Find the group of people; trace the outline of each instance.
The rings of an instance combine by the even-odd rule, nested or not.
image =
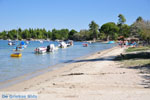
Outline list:
[[[123,47],[129,47],[127,46],[136,47],[137,46],[137,42],[135,41],[126,41],[128,40],[124,41],[120,40],[119,42],[119,46],[122,48]]]

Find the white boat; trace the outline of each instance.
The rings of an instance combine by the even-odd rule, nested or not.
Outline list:
[[[26,41],[26,44],[29,44],[29,41]]]
[[[41,43],[43,43],[43,41],[41,40],[38,41]]]
[[[10,45],[15,45],[15,42],[13,41],[8,41],[8,45],[9,45],[12,46]]]
[[[73,41],[71,40],[70,39],[67,43],[67,47],[72,46],[73,46]]]
[[[12,42],[8,42],[8,45],[12,45]]]
[[[52,52],[58,50],[58,47],[54,47],[56,46],[53,44],[51,44],[47,46],[47,52]]]
[[[61,43],[60,41],[59,47],[62,48],[66,48],[67,46],[67,44],[66,43],[62,41]]]
[[[27,45],[21,45],[25,48],[27,48]]]
[[[55,51],[59,49],[59,47],[57,45],[55,48]]]
[[[39,47],[34,50],[35,52],[36,53],[41,54],[46,53],[47,49],[46,47]]]
[[[12,39],[8,39],[8,42],[12,41],[10,40]]]
[[[27,44],[23,41],[21,41],[20,46],[26,48],[27,46]]]

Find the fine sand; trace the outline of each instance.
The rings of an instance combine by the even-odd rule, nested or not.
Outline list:
[[[37,93],[38,97],[36,98],[39,100],[150,100],[150,89],[146,88],[143,84],[142,86],[142,81],[144,80],[138,72],[137,70],[132,69],[122,68],[120,64],[117,62],[112,60],[116,56],[123,52],[125,50],[122,48],[116,47],[111,49],[100,52],[98,52],[87,57],[76,61],[63,67],[53,71],[49,72],[43,74],[28,80],[19,83],[9,87],[2,90],[0,90],[2,92],[7,92],[5,91],[12,92],[33,92]]]

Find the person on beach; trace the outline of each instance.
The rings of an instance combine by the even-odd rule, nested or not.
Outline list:
[[[18,51],[18,47],[16,47],[16,51]]]
[[[119,43],[119,45],[122,49],[124,42],[120,40]]]
[[[125,47],[128,47],[129,44],[128,41],[125,41]]]

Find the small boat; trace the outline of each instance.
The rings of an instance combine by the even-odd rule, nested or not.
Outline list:
[[[113,41],[109,41],[108,44],[112,44],[116,42]]]
[[[20,53],[15,53],[11,54],[11,57],[21,57],[23,55]]]
[[[41,40],[38,41],[41,43],[43,43],[43,41]]]
[[[41,54],[46,53],[47,49],[46,47],[39,47],[34,50],[35,52],[36,53]]]
[[[67,46],[67,44],[63,41],[59,43],[61,44],[58,45],[59,48],[66,48]]]
[[[86,43],[82,45],[84,46],[82,47],[88,47],[88,44]]]
[[[58,50],[59,48],[57,45],[54,50]]]
[[[8,39],[9,43],[11,40],[12,39]]]
[[[20,46],[26,48],[27,46],[27,44],[23,41],[21,41]]]
[[[53,44],[51,44],[47,46],[47,52],[52,52],[58,50],[59,48]]]
[[[12,42],[9,42],[8,45],[12,45]]]
[[[26,41],[26,44],[29,44],[29,41]]]
[[[10,45],[15,45],[15,42],[10,41],[9,40],[8,45],[12,46]]]
[[[73,41],[71,40],[70,39],[67,43],[67,47],[73,46]]]

